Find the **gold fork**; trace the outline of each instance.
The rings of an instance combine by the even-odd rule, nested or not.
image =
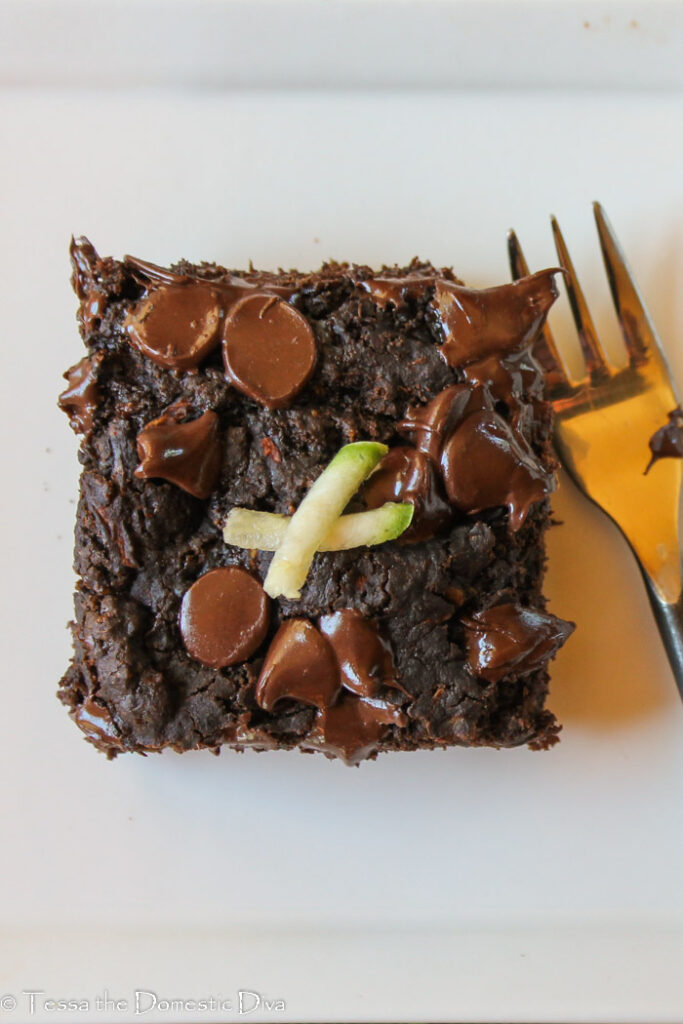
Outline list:
[[[580,381],[572,380],[547,325],[533,352],[546,370],[547,392],[555,411],[555,447],[565,468],[583,493],[607,514],[620,529],[639,563],[653,611],[679,690],[683,698],[683,606],[681,560],[678,527],[682,466],[681,458],[659,458],[646,473],[650,460],[649,441],[679,403],[666,360],[651,320],[613,230],[599,202],[593,206],[606,271],[629,362],[624,369],[615,369],[608,361],[599,340],[558,223],[552,218],[553,234],[586,367],[586,376]],[[508,252],[514,280],[530,272],[515,232],[508,233]]]

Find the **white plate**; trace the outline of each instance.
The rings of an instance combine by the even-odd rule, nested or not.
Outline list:
[[[90,92],[84,88],[69,91],[7,91],[1,96],[2,374],[4,692],[2,721],[0,1010],[8,1021],[373,1020],[673,1021],[682,1019],[683,887],[683,744],[681,708],[635,567],[616,531],[563,481],[554,506],[565,524],[550,534],[552,610],[579,623],[554,668],[551,705],[564,723],[561,745],[549,752],[465,750],[384,757],[357,770],[299,754],[187,754],[106,761],[83,741],[52,694],[69,657],[72,532],[77,481],[76,444],[54,402],[62,371],[80,356],[66,253],[70,232],[87,233],[105,255],[132,252],[162,263],[183,256],[238,265],[315,267],[325,256],[378,263],[422,254],[483,286],[506,280],[505,231],[514,223],[534,265],[554,263],[547,213],[559,215],[602,328],[616,337],[588,204],[601,198],[624,242],[683,386],[683,185],[683,99],[678,92],[347,93]],[[239,989],[260,993],[261,1009],[239,1015]],[[562,341],[572,341],[564,299],[553,318]],[[232,1004],[220,1011],[192,1009],[191,1000],[211,998]],[[88,1002],[88,1008],[59,1011],[47,1000]],[[97,1008],[105,991],[128,1006]],[[265,1000],[285,1000],[286,1010],[265,1009]]]

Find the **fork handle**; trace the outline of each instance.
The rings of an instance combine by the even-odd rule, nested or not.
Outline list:
[[[660,596],[648,574],[641,565],[640,566],[657,626],[661,635],[680,695],[683,700],[683,593],[676,603],[667,603]]]

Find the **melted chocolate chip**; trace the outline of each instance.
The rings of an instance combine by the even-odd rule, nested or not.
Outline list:
[[[98,279],[98,273],[101,261],[96,251],[87,238],[83,237],[76,239],[72,237],[70,248],[70,255],[73,269],[72,280],[74,290],[80,301],[80,319],[87,334],[98,326],[107,305],[108,298]]]
[[[79,300],[84,300],[93,286],[96,279],[97,269],[100,262],[99,257],[92,243],[85,236],[77,238],[72,237],[69,250],[72,266],[72,282],[73,288]]]
[[[498,506],[507,506],[510,516],[510,529],[515,532],[522,526],[532,504],[545,498],[554,488],[553,474],[543,465],[524,439],[498,414],[488,411],[472,413],[444,444],[441,459],[441,466],[447,493],[451,502],[464,513],[475,513]]]
[[[256,701],[264,710],[271,711],[280,699],[287,698],[320,708],[324,708],[336,701],[340,688],[339,671],[333,649],[328,641],[308,619],[289,619],[282,623],[270,646],[257,683],[256,692]]]
[[[141,278],[144,281],[151,281],[160,284],[184,284],[193,279],[187,275],[178,273],[170,269],[159,266],[155,264],[127,254],[124,258],[125,264],[135,277]]]
[[[482,388],[477,388],[464,384],[457,384],[442,391],[425,406],[409,408],[403,421],[398,424],[397,431],[428,456],[435,464],[439,463],[443,442],[466,417],[474,411],[493,408],[493,404],[488,395]]]
[[[192,281],[196,283],[203,282],[213,288],[220,294],[224,312],[242,298],[256,290],[268,292],[289,299],[296,290],[295,286],[279,285],[261,279],[261,274],[254,274],[260,280],[256,281],[229,274],[218,277],[204,278],[177,272],[127,254],[123,260],[133,276],[144,283],[151,282],[158,284],[185,284]]]
[[[310,324],[294,307],[272,294],[257,293],[241,300],[232,309],[224,325],[223,338],[223,354],[227,379],[243,393],[270,409],[285,407],[303,388],[312,374],[316,360],[316,343]]]
[[[218,342],[222,310],[218,292],[210,285],[197,281],[184,284],[168,284],[154,290],[131,311],[125,323],[130,343],[157,364],[171,369],[185,370],[197,367]]]
[[[380,308],[385,308],[390,302],[395,306],[399,306],[409,298],[414,299],[419,297],[429,289],[434,287],[435,281],[434,276],[409,275],[401,278],[383,277],[375,277],[367,280],[361,279],[356,280],[356,285],[369,294],[373,300]]]
[[[378,508],[387,502],[409,502],[415,506],[414,517],[410,527],[401,535],[400,542],[418,542],[426,539],[448,526],[452,519],[452,511],[442,494],[439,480],[433,465],[423,452],[408,446],[397,446],[389,451],[380,462],[377,468],[361,492],[361,497],[368,509]]]
[[[466,629],[466,643],[469,663],[474,673],[492,683],[510,673],[521,674],[539,668],[555,654],[575,628],[574,624],[547,613],[513,604],[502,604],[474,614],[463,622]]]
[[[376,697],[384,686],[399,688],[396,679],[396,673],[390,644],[379,634],[376,624],[354,609],[345,609],[319,618],[320,631],[326,636],[334,650],[341,674],[342,685],[350,692],[362,697]]]
[[[528,350],[517,353],[512,353],[502,359],[493,355],[465,366],[462,371],[469,382],[486,388],[494,398],[504,401],[512,408],[527,397],[536,400],[543,399],[544,383],[544,375],[542,369]]]
[[[58,396],[58,407],[68,414],[71,427],[77,433],[86,433],[92,428],[94,414],[100,399],[99,391],[97,385],[97,372],[102,356],[96,356],[91,358],[85,357],[72,367],[63,375],[69,386]]]
[[[251,726],[251,713],[247,712],[238,716],[236,724],[226,727],[223,731],[221,737],[222,742],[235,745],[241,748],[248,748],[256,750],[271,750],[277,748],[277,742],[270,734],[259,728]]]
[[[122,750],[123,746],[118,729],[114,723],[107,708],[95,701],[92,697],[88,698],[74,710],[73,718],[84,733],[96,741],[96,745],[103,749],[113,749]]]
[[[532,345],[544,323],[548,312],[558,293],[553,277],[559,270],[548,269],[499,287],[477,290],[441,280],[437,281],[434,304],[445,339],[440,351],[450,366],[457,367],[495,353],[501,355]]]
[[[369,700],[347,695],[335,706],[324,708],[317,713],[311,733],[300,745],[304,748],[314,749],[341,758],[346,764],[355,765],[373,753],[390,725],[402,727],[408,723],[407,717],[398,707],[379,700]]]
[[[678,407],[668,414],[669,423],[655,432],[649,442],[651,453],[651,459],[645,471],[647,473],[655,462],[662,458],[668,457],[683,458],[683,410]]]
[[[178,422],[184,411],[180,408],[168,410],[165,414],[146,425],[137,437],[138,453],[141,463],[134,472],[138,478],[162,478],[180,487],[197,498],[206,499],[211,494],[220,473],[222,457],[222,446],[219,433],[219,418],[214,412],[208,411],[194,421]]]
[[[249,658],[266,638],[269,622],[269,600],[259,582],[242,568],[232,566],[212,570],[202,576],[191,586],[182,599],[179,623],[180,630],[186,649],[193,658],[214,669],[237,664]]]

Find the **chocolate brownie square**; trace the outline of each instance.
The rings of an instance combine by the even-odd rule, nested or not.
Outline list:
[[[71,242],[74,282],[85,354],[68,372],[59,402],[80,438],[81,480],[76,524],[74,654],[58,694],[89,741],[110,757],[128,751],[300,748],[356,763],[379,752],[474,745],[549,747],[560,729],[546,705],[548,662],[574,627],[547,612],[543,595],[544,539],[556,469],[551,446],[552,412],[534,349],[556,292],[553,269],[486,291],[466,288],[448,271],[420,262],[374,272],[368,267],[328,262],[316,273],[240,271],[182,262],[167,270],[135,258],[100,258],[86,238]]]

